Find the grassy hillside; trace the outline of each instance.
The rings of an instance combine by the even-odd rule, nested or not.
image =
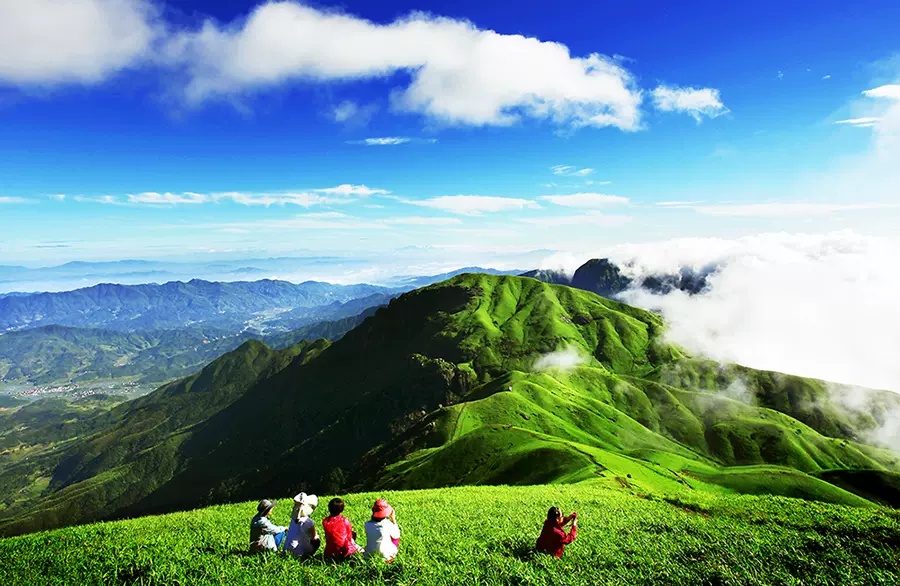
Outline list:
[[[280,554],[247,554],[249,519],[255,511],[255,501],[162,516],[84,526],[0,540],[0,583],[9,586],[33,584],[38,570],[43,584],[283,584],[533,584],[595,585],[599,584],[748,585],[788,584],[827,585],[897,584],[900,577],[900,513],[885,508],[854,508],[775,497],[717,496],[682,490],[666,494],[648,493],[638,488],[605,489],[592,483],[518,487],[480,487],[345,495],[347,515],[360,534],[374,498],[384,496],[395,506],[402,533],[400,555],[392,565],[359,559],[340,564],[324,561],[321,551],[302,562]],[[579,535],[560,561],[534,552],[532,548],[549,505],[579,512]],[[291,501],[282,499],[273,516],[274,522],[287,525]],[[320,530],[325,512],[321,506],[312,516]],[[320,503],[331,498],[320,494]]]
[[[658,316],[584,291],[527,278],[468,274],[398,297],[332,345],[296,347],[279,353],[254,343],[215,362],[202,373],[111,411],[111,420],[92,419],[92,431],[51,453],[0,473],[0,493],[26,488],[15,483],[27,477],[30,486],[45,485],[0,513],[0,532],[7,534],[119,516],[161,512],[253,498],[262,493],[287,494],[301,484],[312,491],[425,488],[466,484],[534,484],[579,482],[588,479],[611,489],[634,484],[661,490],[685,489],[708,494],[771,493],[860,506],[872,504],[865,495],[829,483],[823,473],[838,470],[899,471],[896,453],[860,442],[877,418],[878,406],[863,408],[860,416],[840,419],[835,409],[810,409],[803,398],[827,396],[828,387],[805,379],[700,363],[663,341],[664,324]],[[750,380],[747,398],[733,393],[737,378]],[[562,361],[579,363],[568,370],[538,366]]]

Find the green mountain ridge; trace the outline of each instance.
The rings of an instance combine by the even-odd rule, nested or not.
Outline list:
[[[106,518],[146,514],[287,493],[302,488],[317,491],[423,488],[469,484],[540,484],[591,480],[610,488],[645,487],[724,493],[770,493],[859,506],[873,506],[847,481],[842,488],[816,477],[833,470],[872,470],[889,480],[900,471],[896,453],[858,441],[878,425],[879,407],[899,405],[893,393],[871,391],[878,400],[870,410],[850,418],[831,402],[825,382],[695,360],[663,340],[664,324],[657,315],[583,291],[520,277],[465,274],[396,298],[334,344],[308,343],[275,352],[254,341],[213,362],[198,375],[170,385],[94,419],[78,437],[27,462],[0,469],[0,495],[24,489],[16,480],[50,475],[48,486],[37,497],[9,503],[0,513],[0,532],[7,535]],[[537,360],[559,352],[580,355],[580,364],[568,370],[534,370]],[[733,400],[727,392],[737,379],[745,385],[755,405]]]

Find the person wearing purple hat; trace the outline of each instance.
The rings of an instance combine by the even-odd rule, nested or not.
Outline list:
[[[397,555],[400,537],[400,530],[397,524],[395,512],[385,499],[377,499],[372,509],[372,518],[365,523],[366,539],[365,558],[376,556],[383,558],[387,563],[391,563]]]

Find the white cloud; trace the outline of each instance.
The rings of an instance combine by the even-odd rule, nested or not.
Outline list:
[[[474,195],[456,195],[454,196],[441,196],[420,200],[399,200],[404,203],[446,211],[463,215],[480,215],[484,212],[494,212],[511,211],[527,209],[537,209],[541,207],[535,202],[527,199]]]
[[[372,104],[361,106],[355,102],[350,100],[345,100],[330,110],[330,117],[336,122],[352,126],[365,126],[370,120],[377,110],[377,105]]]
[[[665,207],[689,207],[693,205],[703,203],[702,199],[695,201],[668,201],[656,202],[655,205]]]
[[[577,193],[566,195],[553,195],[541,196],[540,199],[547,201],[560,206],[580,208],[598,208],[629,203],[629,199],[625,197],[598,193]]]
[[[876,239],[845,231],[818,235],[792,234],[767,234],[731,240],[707,238],[682,239],[643,245],[623,245],[604,253],[629,271],[630,276],[677,271],[682,265],[698,269],[715,264],[720,270],[709,278],[710,292],[692,296],[677,291],[664,295],[654,295],[642,290],[631,291],[626,297],[628,302],[660,311],[668,323],[669,339],[692,352],[718,360],[839,382],[900,391],[900,336],[900,314],[897,310],[896,292],[900,289],[900,273],[896,269],[896,260],[900,255],[900,241]]]
[[[95,196],[87,196],[77,195],[73,198],[78,202],[91,203],[96,203],[114,205],[125,205],[123,201],[116,197],[111,195]]]
[[[414,216],[408,216],[410,217],[390,218],[382,221],[386,224],[393,225],[433,225],[437,226],[446,225],[455,225],[463,223],[459,218],[422,217]]]
[[[609,228],[620,227],[629,223],[634,219],[630,216],[605,214],[594,211],[588,211],[588,212],[572,216],[546,216],[538,218],[522,218],[517,221],[524,223],[542,227],[581,226],[587,226]]]
[[[25,203],[29,201],[24,198],[19,197],[15,196],[0,196],[0,204],[6,204]]]
[[[825,75],[820,79],[825,80],[831,79],[832,76],[830,75]]]
[[[342,196],[346,197],[353,196],[385,195],[391,192],[383,189],[374,189],[364,185],[341,184],[335,187],[318,189],[313,190],[316,192]]]
[[[900,209],[900,204],[875,202],[847,203],[817,203],[795,202],[773,202],[767,203],[708,205],[680,206],[690,208],[702,214],[716,216],[749,217],[803,217],[828,215],[845,212],[885,209]]]
[[[283,193],[256,193],[234,192],[224,192],[211,195],[211,200],[217,202],[225,200],[230,200],[238,204],[250,206],[294,205],[304,207],[342,202],[313,193],[300,192],[294,193],[289,192]]]
[[[384,146],[404,144],[409,142],[412,140],[407,137],[382,137],[378,138],[367,138],[360,141],[350,141],[353,143],[363,144],[369,146]]]
[[[890,84],[874,88],[863,92],[865,96],[873,98],[884,98],[896,100],[900,100],[900,84]]]
[[[704,115],[712,119],[728,112],[720,97],[719,89],[708,88],[676,87],[661,85],[653,90],[652,94],[655,108],[665,112],[683,112],[692,116],[699,123]]]
[[[270,2],[257,7],[244,22],[221,26],[209,19],[199,31],[174,35],[165,52],[172,64],[183,67],[190,80],[185,90],[187,99],[195,103],[217,97],[236,96],[295,80],[357,80],[383,78],[401,71],[411,76],[408,86],[396,90],[391,97],[394,110],[419,113],[444,124],[475,125],[510,125],[525,117],[550,120],[561,126],[613,126],[625,130],[639,129],[641,92],[636,88],[631,74],[614,59],[598,54],[573,58],[564,44],[479,29],[469,22],[416,13],[382,26],[352,15],[318,9],[293,2]]]
[[[189,192],[180,194],[148,192],[137,194],[129,194],[128,199],[129,203],[149,204],[167,204],[171,205],[178,204],[200,204],[209,202],[212,199],[207,195]]]
[[[860,118],[855,118],[835,121],[834,124],[842,124],[851,125],[857,127],[872,127],[876,125],[882,119],[879,117],[862,117]]]
[[[335,121],[340,122],[344,122],[352,118],[358,111],[358,106],[353,101],[344,101],[333,109],[332,113]]]
[[[533,368],[536,371],[559,370],[565,372],[573,369],[576,367],[589,362],[590,358],[586,356],[574,346],[569,347],[540,356],[535,362]]]
[[[67,195],[63,194],[49,194],[45,197],[58,201],[64,201]]]
[[[577,167],[570,165],[558,165],[551,167],[551,169],[554,175],[567,176],[578,176],[582,177],[594,173],[594,168],[584,168],[578,169]]]
[[[125,68],[135,65],[150,55],[152,45],[159,32],[156,22],[156,10],[148,0],[0,0],[0,82],[23,86],[35,85],[46,86],[67,83],[93,84],[101,82],[111,75]]]

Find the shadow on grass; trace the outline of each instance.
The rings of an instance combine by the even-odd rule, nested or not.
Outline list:
[[[530,562],[534,560],[537,555],[542,555],[535,551],[534,544],[529,541],[522,539],[506,539],[494,544],[491,549],[506,556],[509,556],[524,562]]]

